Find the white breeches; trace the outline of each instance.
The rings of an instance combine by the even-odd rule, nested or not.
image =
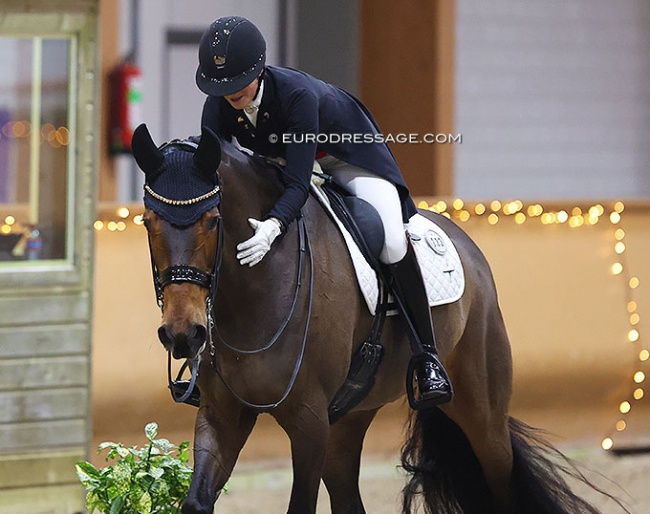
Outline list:
[[[365,169],[357,167],[328,155],[317,161],[323,171],[332,176],[334,181],[350,193],[368,202],[378,211],[383,225],[385,236],[385,244],[379,258],[382,263],[393,264],[403,259],[407,251],[407,245],[399,196],[395,185]]]

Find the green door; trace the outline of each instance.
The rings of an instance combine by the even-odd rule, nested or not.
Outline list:
[[[83,511],[83,492],[75,476],[74,462],[86,457],[92,430],[89,405],[93,238],[94,234],[98,95],[97,0],[0,1],[0,207],[0,514],[71,514]]]

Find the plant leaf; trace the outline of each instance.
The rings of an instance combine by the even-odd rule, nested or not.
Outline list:
[[[87,493],[85,501],[87,511],[91,513],[97,510],[101,512],[106,512],[109,507],[107,503],[101,499],[101,498],[95,491],[91,491]]]
[[[103,442],[98,445],[98,453],[99,453],[105,449],[107,448],[111,448],[120,446],[120,444],[112,442]]]
[[[110,512],[110,514],[120,514],[124,505],[125,501],[125,497],[121,495],[114,499],[111,505]]]
[[[156,422],[151,422],[145,426],[145,434],[147,438],[151,441],[152,441],[156,438],[158,431],[158,426]]]
[[[174,448],[174,447],[173,443],[172,445],[169,440],[162,438],[164,439],[158,439],[154,441],[153,440],[154,444],[164,452],[167,453]]]
[[[93,465],[88,462],[84,461],[80,461],[75,464],[76,472],[78,476],[81,483],[85,486],[91,485],[95,485],[99,484],[99,480],[101,476],[100,472]]]
[[[115,466],[112,476],[113,480],[113,484],[117,493],[115,496],[127,493],[131,489],[132,483],[132,479],[131,475],[132,471],[131,467],[124,461],[119,461]]]
[[[155,480],[158,480],[162,478],[164,474],[165,470],[163,468],[157,467],[152,467],[150,471],[151,477],[152,475]]]
[[[129,498],[133,507],[138,514],[150,514],[152,509],[152,500],[151,496],[148,491],[143,490],[139,488],[135,488],[137,489],[132,490]]]
[[[118,454],[121,458],[125,458],[130,455],[130,451],[126,448],[125,448],[121,445],[117,447],[116,450]]]

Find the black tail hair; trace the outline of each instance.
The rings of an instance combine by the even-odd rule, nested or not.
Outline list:
[[[510,417],[509,424],[513,449],[513,471],[512,488],[516,498],[517,512],[524,514],[599,514],[601,511],[574,493],[564,478],[571,478],[582,483],[618,504],[622,511],[630,514],[620,500],[589,480],[574,462],[544,439],[544,431],[534,428],[519,420]]]
[[[412,514],[420,503],[426,514],[454,514],[469,513],[496,514],[491,494],[478,461],[465,435],[455,423],[437,408],[412,411],[409,418],[408,436],[403,448],[401,459],[403,468],[412,476],[403,491],[403,514]]]
[[[438,408],[411,412],[407,439],[402,450],[402,466],[411,476],[403,491],[403,514],[413,514],[420,503],[426,514],[499,514],[478,461],[467,438],[457,425]],[[619,500],[589,481],[573,462],[543,439],[542,432],[510,417],[509,424],[513,454],[513,467],[511,487],[513,494],[513,512],[520,514],[600,514],[598,509],[572,492],[564,477],[571,477],[576,479],[616,502],[624,512],[628,512]]]

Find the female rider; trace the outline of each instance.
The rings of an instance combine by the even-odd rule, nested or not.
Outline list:
[[[427,406],[449,402],[452,397],[451,384],[437,354],[428,299],[416,257],[404,225],[417,211],[390,148],[380,139],[381,134],[373,116],[359,100],[342,90],[297,70],[266,65],[266,42],[257,27],[244,17],[231,16],[217,19],[204,31],[199,48],[199,66],[196,73],[196,82],[200,90],[208,95],[203,108],[202,123],[224,139],[236,138],[240,145],[259,154],[286,160],[284,192],[262,220],[248,220],[255,233],[251,238],[239,244],[237,257],[242,265],[254,266],[262,260],[274,241],[296,218],[307,199],[314,161],[343,188],[373,205],[380,215],[385,233],[385,243],[379,259],[389,270],[392,292],[402,300],[405,315],[411,320],[424,355],[415,369],[420,403]]]

